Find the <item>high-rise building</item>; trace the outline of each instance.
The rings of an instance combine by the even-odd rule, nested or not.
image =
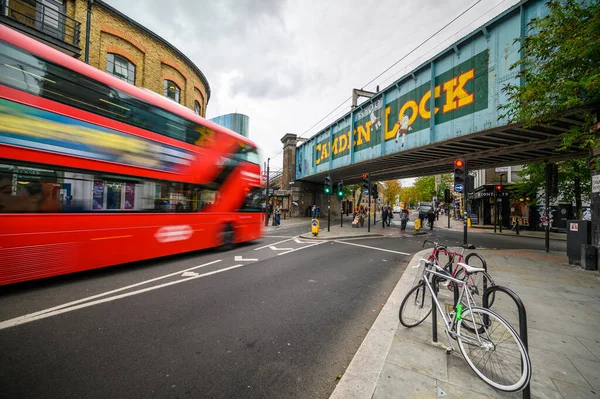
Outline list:
[[[212,118],[209,120],[236,132],[245,137],[249,137],[249,118],[247,115],[236,113],[231,113]]]

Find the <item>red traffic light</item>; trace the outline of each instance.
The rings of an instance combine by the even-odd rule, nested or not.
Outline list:
[[[368,178],[368,174],[367,173],[363,173],[362,176],[363,179],[367,179]]]
[[[503,187],[504,186],[498,185],[496,187],[497,192],[498,191],[502,191]]]
[[[462,167],[464,166],[464,162],[460,159],[454,161],[454,165],[457,167]]]

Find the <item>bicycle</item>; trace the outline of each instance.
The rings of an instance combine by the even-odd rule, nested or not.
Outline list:
[[[487,272],[487,264],[482,256],[473,252],[464,256],[464,248],[459,252],[449,251],[446,246],[430,240],[424,240],[422,247],[425,247],[425,244],[430,243],[434,246],[433,251],[427,259],[429,261],[435,260],[440,267],[444,263],[443,268],[455,278],[461,280],[467,280],[467,284],[473,295],[482,295],[486,288],[495,284],[492,278]],[[464,264],[484,270],[482,273],[475,273],[468,276],[463,268],[458,265]],[[495,293],[492,293],[489,298],[488,307],[492,306],[495,298]],[[450,280],[446,286],[450,290],[454,290],[454,285]],[[453,267],[455,260],[457,260],[457,266]]]
[[[531,364],[529,356],[522,341],[510,324],[492,310],[474,305],[474,299],[465,281],[453,277],[445,270],[434,262],[421,259],[424,264],[421,281],[408,292],[400,306],[399,319],[403,326],[410,328],[421,324],[431,312],[434,304],[442,317],[449,346],[446,350],[447,355],[455,350],[452,339],[457,341],[460,351],[470,368],[485,382],[496,389],[508,392],[519,392],[527,386],[531,378]],[[441,279],[451,280],[460,291],[458,300],[449,312],[444,312],[435,293]],[[467,275],[484,271],[483,269],[461,264]],[[466,328],[465,320],[477,328]]]

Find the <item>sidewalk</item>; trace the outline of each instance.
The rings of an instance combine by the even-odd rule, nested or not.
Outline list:
[[[526,250],[485,250],[479,252],[487,261],[489,270],[497,284],[508,287],[520,296],[527,310],[529,349],[533,371],[531,386],[531,398],[598,398],[600,394],[600,273],[587,271],[575,266],[568,265],[565,254]],[[468,366],[459,351],[446,356],[444,349],[448,342],[442,328],[438,328],[438,344],[432,343],[431,318],[415,328],[408,329],[399,324],[398,315],[401,302],[407,292],[420,278],[420,269],[414,267],[420,258],[429,254],[429,249],[415,255],[331,396],[332,399],[362,398],[487,398],[522,397],[522,393],[508,394],[493,389],[477,377]],[[497,293],[493,308],[518,330],[518,318],[516,308],[511,299],[502,293]],[[441,303],[452,294],[442,289],[439,296]]]

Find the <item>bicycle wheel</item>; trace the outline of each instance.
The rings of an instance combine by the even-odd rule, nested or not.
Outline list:
[[[470,367],[481,379],[496,389],[508,392],[517,392],[526,387],[531,377],[531,362],[523,343],[512,327],[499,315],[488,309],[478,307],[474,307],[464,311],[456,329],[459,349]],[[483,331],[477,334],[462,329],[464,320],[469,320],[478,327],[477,330]]]
[[[402,325],[409,328],[417,326],[421,323],[428,317],[432,310],[432,298],[431,293],[424,283],[420,282],[409,291],[402,301],[399,313],[399,318]]]

